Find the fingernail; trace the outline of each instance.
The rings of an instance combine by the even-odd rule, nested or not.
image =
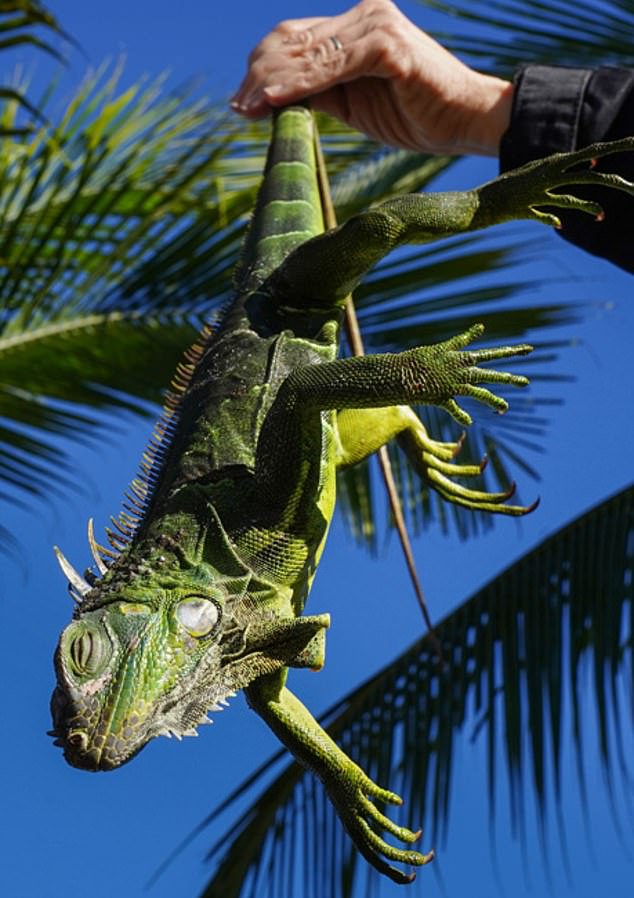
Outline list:
[[[277,98],[284,95],[287,91],[287,88],[283,85],[279,84],[275,84],[264,88],[264,93],[268,96],[272,98]]]
[[[258,94],[257,92],[248,95],[240,104],[240,110],[244,112],[254,107],[257,103]]]

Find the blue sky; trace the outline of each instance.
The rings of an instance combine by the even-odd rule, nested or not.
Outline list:
[[[82,892],[94,898],[141,896],[145,881],[178,840],[278,745],[241,698],[196,740],[157,740],[130,765],[107,775],[92,775],[67,767],[44,733],[49,728],[48,701],[53,684],[52,655],[58,634],[72,611],[50,547],[56,541],[79,568],[88,563],[85,529],[89,515],[103,524],[118,508],[122,491],[133,475],[150,428],[148,422],[117,418],[118,433],[97,450],[73,449],[78,477],[95,488],[87,496],[49,505],[32,514],[9,510],[2,517],[28,551],[28,578],[3,559],[0,595],[4,697],[2,757],[2,854],[0,890],[13,898],[56,898]],[[579,512],[631,480],[631,335],[634,327],[633,278],[551,237],[523,276],[547,279],[540,296],[587,302],[584,322],[559,333],[574,342],[563,360],[575,383],[539,385],[539,395],[564,395],[565,406],[554,410],[544,454],[531,459],[541,470],[542,482],[524,486],[525,495],[541,494],[541,509],[520,525],[502,520],[488,537],[461,546],[433,531],[416,542],[415,549],[434,617],[439,618],[499,570]],[[210,98],[221,100],[238,85],[249,49],[281,18],[341,12],[346,5],[328,0],[213,3],[193,0],[129,0],[98,4],[61,0],[50,5],[67,31],[76,37],[88,59],[75,52],[62,89],[70,93],[87,66],[126,54],[126,81],[168,70],[172,86],[196,76]],[[496,881],[488,832],[484,745],[465,736],[458,746],[449,839],[437,863],[448,898],[555,896],[559,898],[630,898],[634,871],[613,830],[595,746],[589,737],[587,749],[593,851],[589,851],[568,742],[563,812],[567,823],[574,884],[568,885],[554,849],[550,882],[544,873],[535,827],[531,827],[525,864],[519,847],[510,840],[503,799],[497,823]],[[310,601],[310,613],[333,612],[326,669],[318,675],[296,673],[292,684],[314,712],[319,712],[403,649],[422,630],[419,615],[393,541],[376,561],[355,547],[337,520]],[[212,836],[204,836],[191,845],[148,894],[156,898],[196,896],[209,872],[200,861]],[[494,160],[466,160],[450,173],[442,186],[469,187],[496,174]],[[429,868],[418,875],[427,898],[443,895],[437,873]],[[416,3],[399,4],[422,26],[434,20]],[[380,896],[405,894],[385,882]],[[631,730],[626,740],[626,757],[633,749]],[[594,724],[589,712],[586,727],[591,738]],[[530,867],[530,893],[523,873]],[[29,69],[34,56],[25,53],[24,61]]]

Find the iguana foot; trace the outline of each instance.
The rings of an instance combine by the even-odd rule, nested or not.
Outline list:
[[[587,185],[608,187],[634,194],[634,185],[619,175],[596,171],[595,164],[597,160],[607,155],[634,150],[634,137],[607,143],[598,143],[573,153],[558,154],[528,163],[520,168],[506,173],[478,189],[479,207],[474,220],[475,227],[483,227],[510,219],[529,218],[560,229],[562,223],[557,215],[540,207],[556,207],[581,211],[602,220],[604,212],[598,203],[566,193],[553,192],[560,188]]]
[[[456,465],[452,460],[462,447],[463,438],[456,442],[442,443],[430,438],[422,422],[416,419],[416,425],[399,435],[398,439],[418,473],[427,481],[432,488],[448,501],[471,509],[515,516],[521,516],[531,512],[537,507],[539,500],[527,506],[505,504],[515,493],[515,483],[507,490],[499,492],[492,492],[470,489],[456,483],[450,478],[479,476],[486,467],[487,461],[486,455],[479,465]]]
[[[446,409],[460,424],[468,426],[472,423],[471,417],[456,403],[455,396],[468,396],[488,405],[502,415],[508,410],[508,404],[505,400],[478,384],[483,382],[514,385],[520,387],[526,386],[529,382],[526,377],[477,367],[479,363],[531,353],[533,347],[527,344],[468,351],[461,351],[484,332],[483,324],[476,324],[464,332],[442,343],[410,350],[402,354],[404,370],[403,379],[411,389],[413,398]],[[420,396],[416,395],[418,378],[421,382]]]
[[[409,883],[415,878],[415,874],[407,874],[387,863],[384,859],[415,866],[422,866],[433,859],[433,852],[424,854],[412,849],[397,848],[385,842],[379,833],[384,831],[407,844],[413,844],[421,834],[395,824],[378,809],[371,799],[399,805],[403,802],[398,795],[380,787],[338,746],[294,694],[281,685],[282,678],[277,674],[270,677],[263,677],[251,684],[246,691],[249,703],[293,753],[298,761],[316,774],[323,784],[346,830],[359,850],[370,864],[397,883]]]
[[[403,800],[396,794],[378,786],[354,763],[347,759],[345,775],[341,770],[334,781],[323,778],[326,789],[348,833],[361,853],[369,863],[396,883],[402,884],[411,883],[415,879],[416,873],[407,874],[386,862],[383,858],[400,863],[421,867],[434,859],[434,851],[424,854],[412,849],[397,848],[387,843],[377,831],[385,831],[402,842],[412,844],[420,838],[421,833],[399,826],[382,813],[370,799],[376,799],[390,804],[401,805]]]

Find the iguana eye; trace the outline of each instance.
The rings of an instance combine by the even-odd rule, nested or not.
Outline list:
[[[199,637],[207,635],[217,624],[219,617],[219,608],[213,601],[205,598],[197,597],[180,602],[176,610],[176,615],[180,623],[191,635]]]
[[[81,630],[69,642],[69,658],[74,672],[80,676],[88,676],[95,675],[101,668],[108,655],[107,647],[104,643],[103,637],[95,628],[82,626]]]

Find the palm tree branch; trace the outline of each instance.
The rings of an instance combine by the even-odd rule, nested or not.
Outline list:
[[[463,0],[419,0],[422,4],[446,14],[451,21],[451,28],[444,31],[437,30],[436,35],[447,47],[501,73],[510,74],[521,63],[549,63],[555,65],[604,65],[612,63],[627,66],[634,58],[634,53],[628,36],[634,24],[634,7],[631,0],[604,0],[595,6],[560,0],[522,0],[521,4],[508,0],[495,0],[491,3],[467,3]],[[469,28],[460,29],[455,23],[461,20],[470,23]]]
[[[545,784],[548,769],[557,796],[561,790],[562,702],[574,703],[572,725],[579,769],[583,771],[579,682],[584,668],[593,670],[593,695],[600,721],[597,738],[608,785],[614,788],[614,773],[608,772],[615,759],[626,777],[623,749],[612,725],[623,718],[623,698],[613,681],[632,665],[632,609],[634,605],[634,486],[630,486],[552,535],[447,616],[436,628],[449,667],[444,672],[437,667],[429,637],[424,637],[338,703],[335,713],[326,713],[321,720],[331,734],[373,777],[379,776],[408,799],[407,826],[425,820],[426,842],[441,840],[450,809],[454,742],[472,730],[474,738],[487,737],[490,806],[493,812],[495,778],[499,764],[498,735],[502,724],[504,757],[510,775],[509,800],[513,824],[521,834],[525,812],[522,798],[530,783],[534,786],[538,815],[543,825],[550,809]],[[280,894],[292,894],[297,885],[287,854],[284,862],[278,845],[289,841],[293,832],[306,841],[302,873],[305,883],[317,883],[314,898],[329,895],[330,882],[319,883],[319,871],[337,866],[338,894],[351,895],[351,882],[344,880],[353,849],[346,844],[342,855],[332,850],[332,835],[340,827],[329,804],[322,807],[319,825],[310,826],[308,774],[293,763],[269,784],[242,820],[213,844],[209,856],[220,856],[215,874],[202,894],[239,898],[266,868],[268,882],[282,883]],[[259,895],[272,894],[263,882]]]

